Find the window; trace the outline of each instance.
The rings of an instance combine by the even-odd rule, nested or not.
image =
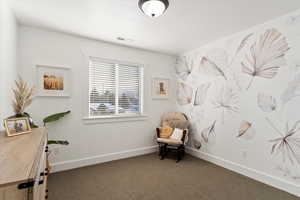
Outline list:
[[[110,116],[125,116],[138,115],[142,114],[142,94],[143,68],[137,65],[129,64],[96,58],[92,57],[94,58],[90,58],[89,67],[89,117]]]

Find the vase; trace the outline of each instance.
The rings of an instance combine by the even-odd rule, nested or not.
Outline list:
[[[15,118],[27,117],[29,121],[30,127],[33,128],[38,128],[38,127],[34,122],[32,118],[29,113],[24,112],[23,114],[16,114],[12,116],[8,117],[8,119]]]

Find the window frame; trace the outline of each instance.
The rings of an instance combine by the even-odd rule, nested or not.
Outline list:
[[[85,106],[85,113],[88,115],[83,119],[86,120],[92,120],[91,123],[97,123],[99,118],[104,120],[103,122],[110,122],[110,119],[117,119],[117,121],[130,121],[143,120],[147,118],[147,117],[144,113],[144,66],[145,65],[136,63],[111,59],[102,58],[94,56],[89,56],[88,59],[88,74],[87,80],[88,84],[88,93],[87,98],[88,96],[87,106]],[[111,115],[103,115],[95,116],[91,115],[90,110],[90,100],[89,102],[91,89],[90,84],[90,62],[93,60],[99,60],[99,62],[103,62],[112,63],[116,66],[115,70],[116,74],[116,83],[119,83],[118,82],[119,76],[117,68],[121,67],[117,65],[125,65],[134,67],[138,67],[140,71],[139,78],[139,96],[140,106],[139,111],[138,113],[134,113],[122,114],[118,113],[118,95],[116,95],[116,109],[116,113]],[[118,84],[116,84],[116,94],[117,94],[119,88]]]

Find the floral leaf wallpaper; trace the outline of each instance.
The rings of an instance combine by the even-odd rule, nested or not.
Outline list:
[[[257,101],[258,105],[263,112],[270,112],[275,111],[277,106],[276,99],[270,95],[265,94],[263,93],[259,93],[257,99]]]
[[[221,111],[221,118],[223,124],[224,122],[226,113],[231,115],[237,113],[238,113],[239,109],[238,104],[239,102],[237,93],[231,88],[225,86],[219,91],[218,91],[216,96],[212,103],[214,106],[214,108]]]
[[[189,86],[183,83],[178,83],[177,86],[177,101],[179,104],[180,105],[186,105],[191,103],[192,101],[193,89]]]
[[[246,35],[242,40],[236,51],[235,56],[247,45],[248,41],[249,40],[252,35],[253,37],[253,33],[249,33],[251,34]]]
[[[235,83],[236,87],[239,91],[242,91],[243,90],[243,86],[240,79],[238,74],[237,73],[233,73],[232,76],[233,82]]]
[[[238,133],[237,138],[241,138],[246,140],[250,140],[254,138],[255,134],[255,131],[253,129],[252,123],[248,122],[250,121],[243,120],[240,125],[240,127]]]
[[[193,147],[197,149],[200,149],[202,145],[200,140],[195,138],[193,140]]]
[[[281,154],[284,163],[285,162],[287,158],[291,163],[291,164],[295,164],[296,163],[300,165],[300,138],[299,134],[300,126],[300,120],[295,122],[293,126],[291,128],[287,122],[286,126],[284,131],[279,130],[273,123],[270,119],[267,118],[267,121],[274,130],[279,136],[280,137],[270,140],[271,143],[273,143],[271,151],[271,154]]]
[[[300,117],[299,113],[300,97],[300,66],[300,36],[300,9],[298,11],[244,31],[211,43],[181,55],[181,64],[174,68],[178,78],[177,93],[177,101],[178,109],[186,114],[191,122],[193,131],[190,140],[190,147],[206,154],[245,167],[300,186],[299,176],[300,172]],[[279,163],[282,170],[276,169]],[[245,156],[241,153],[246,151]]]
[[[202,129],[201,135],[204,141],[204,142],[208,143],[212,138],[216,136],[215,133],[215,129],[216,121],[214,121],[211,125],[203,130]]]
[[[192,60],[185,56],[181,56],[183,57],[178,57],[176,61],[176,73],[182,80],[186,80],[190,75],[192,72],[194,65],[193,60]]]
[[[300,96],[300,74],[297,74],[293,80],[289,82],[288,87],[286,88],[281,96],[281,101],[283,106],[294,98]]]
[[[249,40],[253,35],[255,33],[251,33],[247,35],[241,40],[241,41],[239,46],[238,46],[234,56],[231,62],[231,64],[232,64],[242,49],[248,44]]]
[[[222,76],[225,80],[227,79],[223,70],[212,61],[206,57],[202,57],[201,60],[199,68],[200,73],[202,73],[206,75],[215,76]]]
[[[191,137],[192,141],[192,146],[197,149],[199,150],[202,146],[201,140],[201,136],[196,132],[195,131],[192,135],[192,139]]]
[[[285,57],[284,59],[285,54],[289,49],[286,39],[277,29],[272,28],[265,31],[265,33],[261,35],[257,41],[250,47],[249,52],[245,57],[245,60],[241,63],[243,67],[242,70],[246,74],[252,77],[247,88],[248,90],[251,85],[255,77],[260,77],[269,79],[274,78],[278,71],[281,66],[285,65]]]
[[[211,85],[211,83],[205,83],[207,84],[202,84],[197,88],[195,96],[194,104],[195,106],[199,106],[203,105],[206,99],[207,94],[208,90]]]
[[[228,53],[223,49],[216,48],[211,50],[207,53],[206,57],[210,60],[215,62],[214,63],[214,64],[221,67],[222,68],[224,68],[229,67],[230,63],[229,62],[229,58],[230,60]]]

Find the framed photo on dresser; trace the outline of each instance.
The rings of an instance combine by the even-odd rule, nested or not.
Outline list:
[[[4,125],[6,130],[7,136],[11,137],[12,136],[22,135],[23,134],[30,133],[32,132],[29,121],[27,117],[21,117],[19,118],[15,118],[5,119],[4,121]]]

